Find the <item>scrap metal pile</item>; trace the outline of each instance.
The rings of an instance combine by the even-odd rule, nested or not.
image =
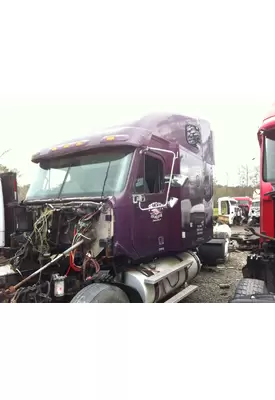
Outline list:
[[[242,232],[237,232],[232,234],[231,237],[231,244],[234,248],[235,250],[246,251],[251,251],[257,249],[259,246],[259,237],[254,234],[250,231],[244,231],[246,232],[240,231]]]
[[[215,224],[213,232],[214,232],[214,237],[219,238],[223,237],[229,239],[229,248],[230,252],[237,251],[251,251],[257,249],[259,246],[260,236],[254,229],[250,227],[245,228],[238,232],[232,232],[231,228],[227,224],[219,222]]]

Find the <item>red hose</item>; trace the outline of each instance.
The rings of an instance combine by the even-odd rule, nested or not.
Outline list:
[[[74,262],[75,250],[73,251],[71,251],[69,257],[69,267],[65,275],[67,276],[69,273],[72,268],[75,272],[79,272],[83,269],[82,268],[77,266]],[[74,230],[74,233],[73,242],[75,238],[77,232],[76,231],[76,227]]]
[[[80,272],[82,269],[82,267],[76,266],[74,262],[75,250],[71,252],[69,258],[69,267],[65,275],[67,276],[69,273],[72,268],[75,272]],[[97,214],[99,210],[98,210],[93,213],[87,214],[89,215],[84,215],[80,220],[80,221],[84,221],[92,217],[96,214]],[[97,264],[95,267],[95,268],[97,272],[100,268],[100,267],[96,260],[95,260]],[[75,227],[74,229],[74,234],[73,241],[74,241],[77,231]]]

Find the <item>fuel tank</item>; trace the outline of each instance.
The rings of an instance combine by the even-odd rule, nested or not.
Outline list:
[[[201,269],[201,263],[197,255],[192,252],[183,252],[185,253],[180,253],[175,256],[167,257],[159,259],[151,263],[141,265],[139,269],[131,269],[126,272],[125,273],[124,283],[129,286],[137,290],[141,297],[144,303],[151,303],[158,302],[172,294],[177,289],[194,279]]]

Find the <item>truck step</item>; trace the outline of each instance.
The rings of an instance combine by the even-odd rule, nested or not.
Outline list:
[[[187,266],[186,262],[183,262],[178,264],[178,266],[173,268],[173,270],[169,269],[162,272],[158,272],[151,276],[144,279],[144,283],[149,284],[155,285],[157,283],[161,281],[173,273],[174,273],[181,270]]]
[[[167,303],[177,303],[198,289],[198,286],[192,285],[190,285],[185,288],[172,297],[166,301],[164,302]]]

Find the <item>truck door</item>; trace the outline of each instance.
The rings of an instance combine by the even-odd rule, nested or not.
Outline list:
[[[235,211],[235,207],[231,204],[231,202],[229,198],[219,198],[218,201],[218,212],[220,220],[231,225],[233,224],[233,221],[236,215]]]
[[[166,195],[164,181],[164,161],[162,157],[153,153],[141,154],[138,170],[134,181],[133,198],[137,196],[141,196],[142,200],[139,208],[139,203],[133,204],[133,212],[132,235],[133,246],[140,258],[165,251],[165,229],[167,232],[166,221],[168,209],[154,208],[159,205],[165,203]],[[140,207],[144,209],[150,210],[141,210]]]

